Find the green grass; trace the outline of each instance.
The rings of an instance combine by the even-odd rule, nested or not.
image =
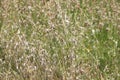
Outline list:
[[[0,0],[0,80],[119,80],[120,78],[120,22],[119,24],[120,18],[120,5],[119,0],[61,0],[49,0],[45,2],[41,0],[31,0],[27,1],[21,0]]]

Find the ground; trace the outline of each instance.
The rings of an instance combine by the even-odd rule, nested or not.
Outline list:
[[[120,80],[120,22],[120,4],[119,0],[50,0],[46,1],[42,0],[0,0],[0,80]]]

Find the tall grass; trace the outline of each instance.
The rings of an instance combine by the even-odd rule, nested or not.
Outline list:
[[[0,80],[119,80],[120,78],[120,35],[120,5],[119,0],[0,0]]]

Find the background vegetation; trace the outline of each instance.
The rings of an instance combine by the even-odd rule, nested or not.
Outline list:
[[[0,0],[0,80],[120,80],[120,22],[120,0],[47,0],[6,0]]]

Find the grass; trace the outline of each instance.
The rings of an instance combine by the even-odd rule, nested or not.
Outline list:
[[[120,78],[120,22],[120,4],[119,0],[47,0],[31,0],[27,1],[23,0],[0,0],[0,80],[119,80]]]

